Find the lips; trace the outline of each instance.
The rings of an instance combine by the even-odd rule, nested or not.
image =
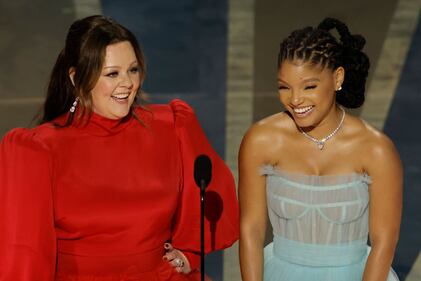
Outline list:
[[[315,106],[307,106],[305,107],[293,108],[294,113],[298,114],[299,115],[305,115],[305,114],[310,112],[314,107]]]
[[[130,93],[121,93],[119,94],[113,94],[111,97],[117,100],[124,100],[128,99],[128,98],[130,95]]]

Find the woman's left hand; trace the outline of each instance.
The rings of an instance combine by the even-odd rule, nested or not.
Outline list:
[[[164,246],[165,251],[166,249],[166,253],[163,257],[163,259],[167,260],[170,264],[170,265],[174,267],[176,271],[180,273],[187,274],[191,272],[191,269],[190,264],[188,260],[184,254],[181,251],[174,248],[172,246],[170,243],[165,243]]]

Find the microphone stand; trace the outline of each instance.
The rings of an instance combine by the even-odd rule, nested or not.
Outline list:
[[[197,157],[194,162],[194,172],[193,174],[196,185],[200,188],[200,244],[201,272],[201,281],[205,281],[205,241],[204,237],[205,217],[205,190],[211,180],[212,174],[212,164],[210,159],[207,155],[203,154]]]
[[[204,224],[205,204],[205,192],[206,184],[204,179],[201,179],[200,184],[200,208],[201,212],[200,225],[200,239],[201,249],[200,253],[201,263],[201,281],[204,281],[205,273],[205,269],[204,248]]]

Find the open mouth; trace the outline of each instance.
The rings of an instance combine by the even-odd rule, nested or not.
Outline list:
[[[314,107],[315,106],[305,106],[307,107],[294,108],[293,110],[295,114],[300,115],[304,115],[310,112],[311,112]]]
[[[128,100],[127,99],[129,98],[130,94],[131,93],[124,93],[120,94],[115,94],[111,96],[114,99],[118,101]]]

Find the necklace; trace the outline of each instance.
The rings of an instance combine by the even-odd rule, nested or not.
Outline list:
[[[321,150],[323,150],[326,141],[327,141],[333,137],[339,130],[342,127],[345,116],[345,111],[342,107],[338,107],[340,108],[342,112],[342,116],[340,121],[337,127],[328,135],[325,138],[321,139],[320,140],[313,137],[308,134],[299,127],[298,127],[301,133],[308,139],[316,143],[317,147]]]

